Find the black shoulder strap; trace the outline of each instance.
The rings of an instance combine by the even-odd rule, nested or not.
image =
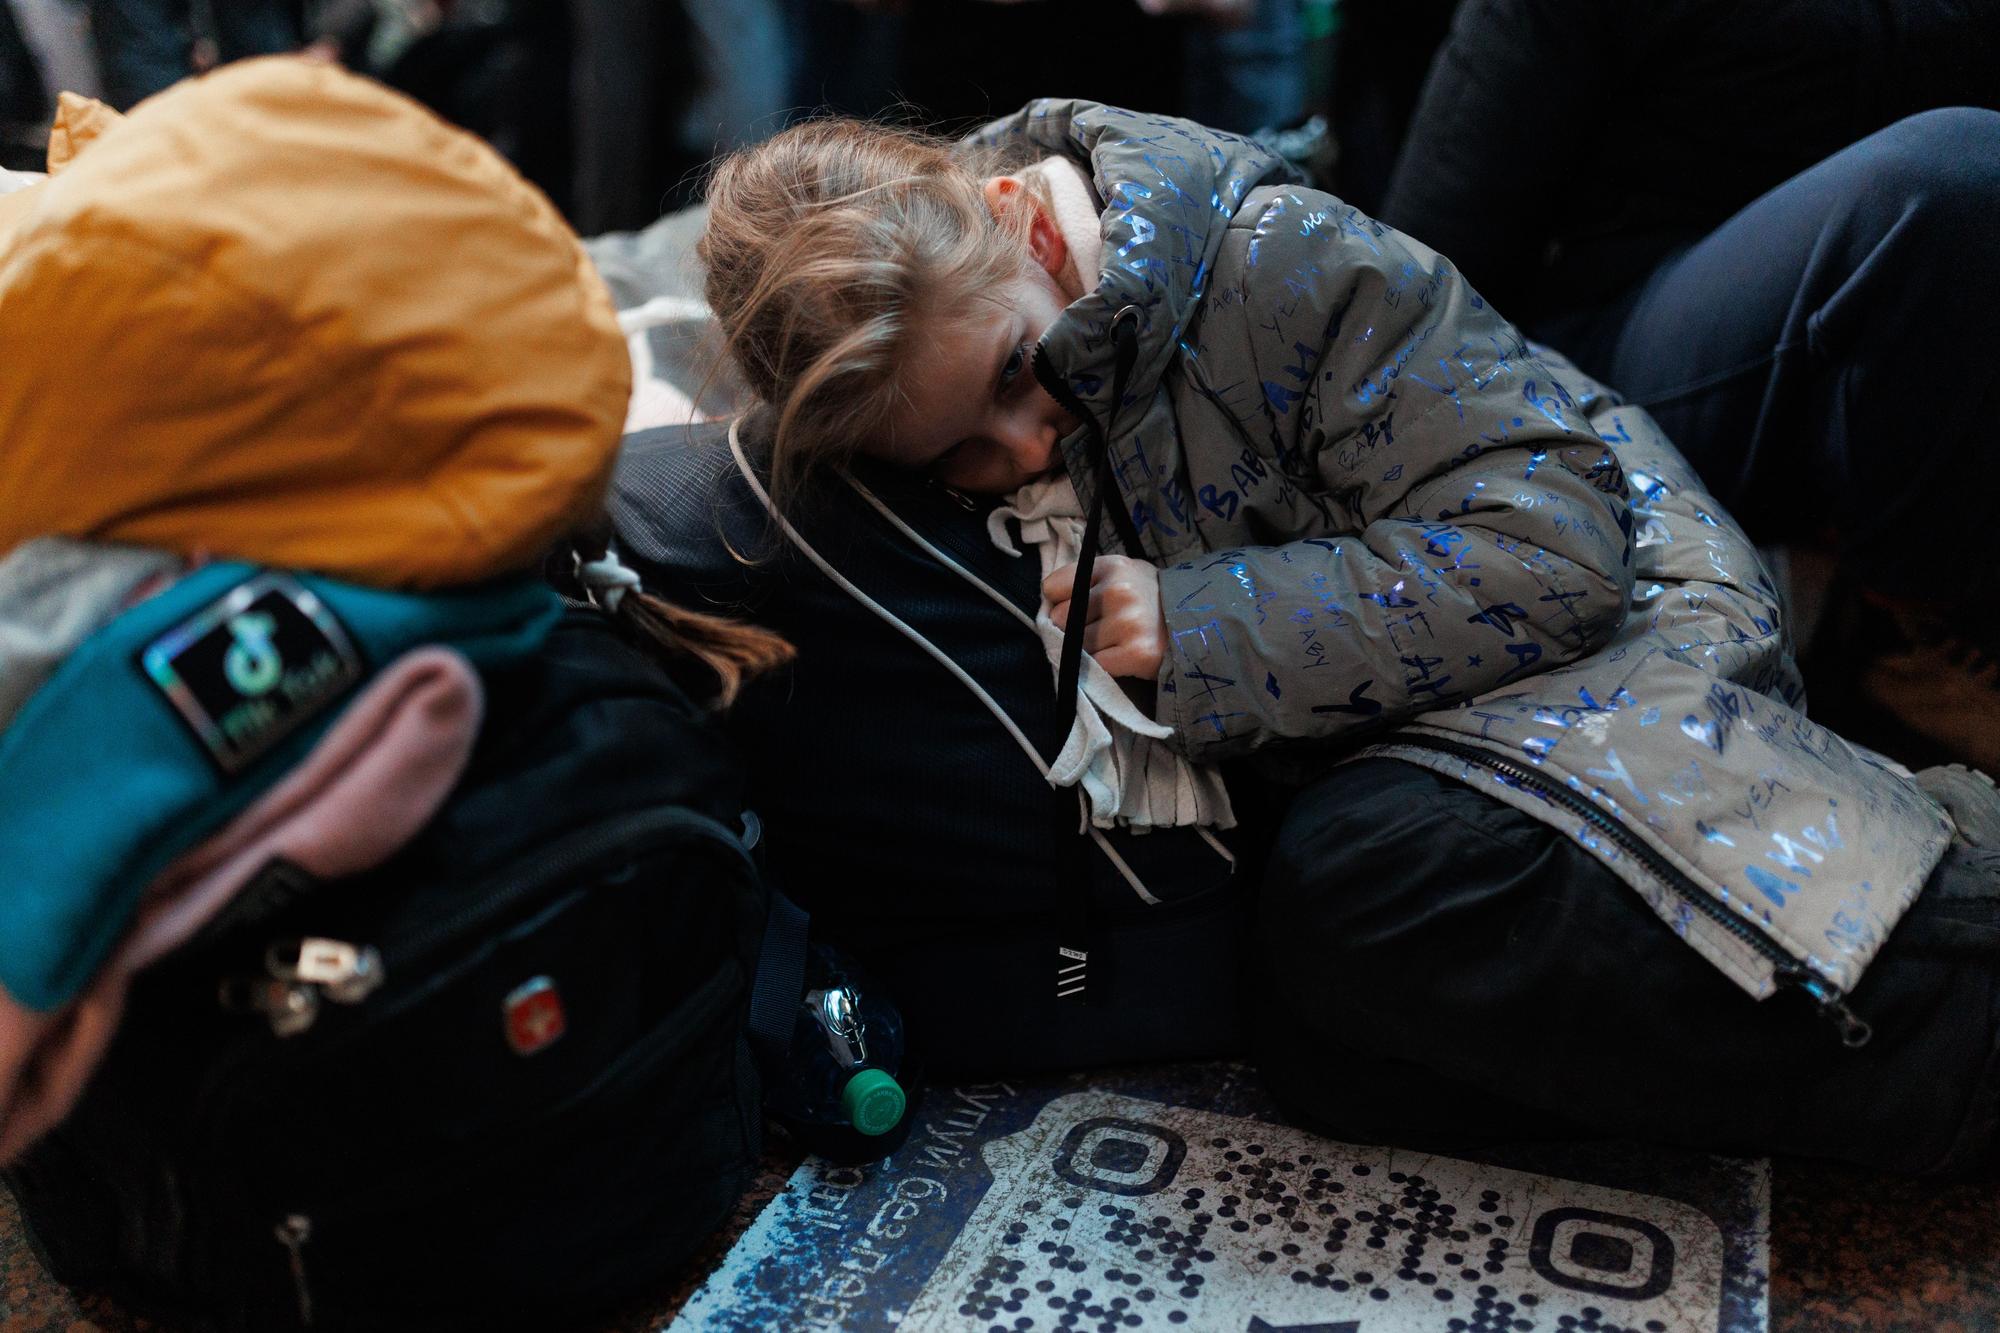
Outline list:
[[[749,1033],[753,1049],[767,1070],[776,1069],[787,1058],[804,985],[809,915],[774,886],[770,890],[770,903],[750,1000]]]

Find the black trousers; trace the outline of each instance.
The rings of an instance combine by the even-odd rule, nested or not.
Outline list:
[[[1447,1150],[1498,1141],[1620,1136],[1723,1152],[1820,1156],[1906,1173],[1970,1173],[1984,1168],[1996,1127],[1996,1031],[2000,1031],[2000,854],[1956,840],[1849,1000],[1875,1031],[1867,1045],[1850,1050],[1810,1005],[1790,993],[1754,1001],[1672,932],[1629,887],[1559,832],[1462,784],[1402,761],[1374,758],[1343,765],[1300,792],[1285,816],[1254,925],[1245,1000],[1257,1056],[1275,1097],[1294,1121],[1340,1139]]]
[[[1536,331],[1631,400],[1648,408],[1716,495],[1760,543],[1825,542],[1838,552],[1848,573],[1880,591],[1921,603],[1965,607],[1964,624],[1981,624],[2000,603],[2000,567],[1976,554],[1984,544],[1970,515],[2000,484],[2000,454],[1990,440],[2000,410],[2000,324],[1990,306],[2000,287],[2000,111],[1952,107],[1911,116],[1870,135],[1769,191],[1696,243],[1662,261],[1649,278],[1609,309]]]

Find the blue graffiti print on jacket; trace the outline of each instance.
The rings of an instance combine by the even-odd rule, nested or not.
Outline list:
[[[1327,195],[1303,187],[1260,145],[1169,119],[1051,100],[988,128],[1085,166],[1104,205],[1102,270],[1037,348],[1107,434],[1123,509],[1160,572],[1169,654],[1159,674],[1157,715],[1189,756],[1213,761],[1280,745],[1398,742],[1397,755],[1460,777],[1548,822],[1617,868],[1667,925],[1753,995],[1775,986],[1772,960],[1681,895],[1691,890],[1833,987],[1849,988],[1936,861],[1950,827],[1924,794],[1806,718],[1775,582],[1763,559],[1643,409],[1622,404],[1556,353],[1530,344],[1440,255]],[[1124,404],[1110,404],[1112,316],[1130,304],[1144,315]],[[1687,877],[1673,885],[1640,868],[1603,827],[1626,830]],[[1448,739],[1520,767],[1485,771],[1420,742]],[[1589,802],[1610,825],[1581,820],[1555,796]],[[1073,476],[1095,461],[1071,456]]]

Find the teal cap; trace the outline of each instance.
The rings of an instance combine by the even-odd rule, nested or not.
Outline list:
[[[888,1133],[901,1121],[906,1107],[906,1094],[893,1077],[880,1069],[863,1069],[849,1079],[842,1092],[842,1103],[854,1128],[862,1134],[873,1136]]]

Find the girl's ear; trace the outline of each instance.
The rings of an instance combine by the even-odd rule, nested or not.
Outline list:
[[[1067,244],[1049,211],[1031,190],[1027,189],[1017,176],[997,176],[985,181],[983,190],[987,205],[996,218],[1004,216],[1011,209],[1030,209],[1027,239],[1031,257],[1053,278],[1059,278],[1068,262]]]

